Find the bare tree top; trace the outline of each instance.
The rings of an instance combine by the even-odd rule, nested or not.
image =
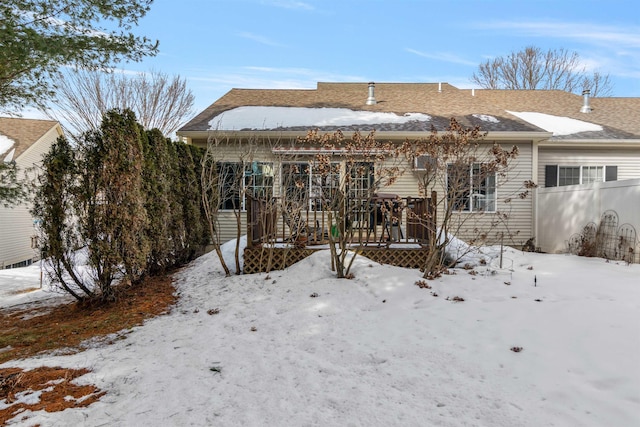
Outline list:
[[[544,51],[540,47],[529,46],[519,51],[514,51],[506,55],[490,59],[480,64],[477,71],[473,74],[471,81],[486,89],[562,90],[570,92],[579,93],[585,90],[590,90],[592,96],[611,96],[612,86],[608,76],[596,71],[589,75],[577,52],[571,52],[563,48]]]
[[[158,129],[166,136],[170,136],[193,112],[194,96],[186,85],[186,81],[178,76],[171,77],[164,73],[157,71],[146,73],[128,74],[123,71],[110,73],[90,70],[76,70],[62,77],[57,83],[58,93],[56,103],[45,112],[47,116],[64,124],[71,135],[79,135],[85,131],[99,129],[103,114],[111,109],[130,110],[134,112],[139,123],[146,129]]]

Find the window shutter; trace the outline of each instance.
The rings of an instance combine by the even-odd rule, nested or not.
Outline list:
[[[617,166],[606,166],[605,169],[605,181],[616,181],[617,179]]]
[[[545,165],[545,187],[553,187],[557,186],[558,178],[558,166],[556,165]]]

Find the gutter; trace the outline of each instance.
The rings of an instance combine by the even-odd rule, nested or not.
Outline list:
[[[298,137],[305,137],[309,131],[283,131],[265,130],[233,131],[207,130],[205,131],[180,131],[176,132],[176,136],[194,139],[206,139],[213,137],[235,139],[235,138],[244,139],[256,138],[261,139],[294,139]],[[553,134],[550,132],[543,132],[533,131],[527,132],[509,131],[507,132],[488,132],[484,140],[522,140],[538,142],[548,140]],[[380,140],[395,140],[416,139],[428,137],[432,133],[429,131],[395,131],[390,132],[380,131],[376,131],[376,138]],[[448,132],[439,130],[438,135],[443,135]],[[342,131],[347,137],[352,131]],[[331,133],[334,131],[321,131],[321,133]],[[369,131],[362,131],[363,134]],[[314,129],[310,126],[309,130]]]
[[[558,148],[640,148],[640,139],[625,139],[621,140],[609,139],[601,139],[579,140],[564,139],[562,140],[546,140],[538,142],[540,147],[551,148],[551,147]]]

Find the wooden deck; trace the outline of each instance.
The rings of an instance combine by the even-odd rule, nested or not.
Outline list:
[[[248,274],[280,270],[287,268],[320,250],[329,250],[324,246],[320,245],[301,248],[295,247],[276,247],[270,248],[257,246],[244,248],[244,262],[243,273]],[[360,255],[366,257],[377,263],[393,265],[402,267],[419,269],[423,267],[427,251],[427,247],[406,247],[366,246],[353,249]]]
[[[419,268],[423,266],[430,238],[434,231],[435,218],[432,214],[430,199],[400,198],[394,195],[380,195],[359,203],[367,209],[352,213],[346,232],[351,249],[376,262],[410,268]],[[330,224],[328,212],[313,210],[300,211],[294,216],[283,211],[281,202],[276,198],[269,200],[251,200],[247,210],[247,246],[244,252],[244,273],[248,274],[283,269],[288,267],[319,250],[328,249],[331,238],[336,236],[337,230],[335,224]]]

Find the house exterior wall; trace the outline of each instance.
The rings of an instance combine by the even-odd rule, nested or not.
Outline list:
[[[628,148],[608,148],[605,143],[602,148],[580,148],[582,147],[568,148],[539,147],[539,157],[536,183],[544,187],[545,179],[545,165],[573,166],[617,166],[617,180],[622,180],[640,178],[640,149]]]
[[[460,238],[471,239],[477,237],[474,229],[491,230],[482,242],[489,243],[500,243],[501,232],[505,234],[504,243],[509,245],[520,246],[534,235],[533,200],[532,195],[524,199],[519,198],[518,194],[524,191],[523,184],[525,180],[534,180],[533,172],[533,153],[531,141],[504,141],[499,143],[506,149],[510,149],[515,144],[519,150],[519,156],[513,161],[506,177],[498,179],[497,200],[497,212],[484,214],[460,213],[455,215],[452,221],[455,229],[460,225]],[[413,170],[412,166],[406,159],[401,162],[395,160],[387,162],[386,166],[400,166],[404,171],[392,186],[380,190],[380,192],[397,194],[401,197],[426,197],[419,190],[419,172]],[[280,163],[266,145],[256,147],[254,154],[248,157],[253,161],[274,161],[274,196],[280,196]],[[219,228],[222,242],[235,238],[237,234],[235,214],[231,211],[220,211]],[[225,144],[218,147],[217,157],[220,161],[237,162],[246,151],[239,148],[238,144]],[[277,157],[283,161],[304,161],[312,158],[312,156],[286,155]],[[241,214],[242,234],[246,231],[246,214],[243,210]],[[434,188],[441,196],[445,194],[445,188],[442,184]],[[202,147],[206,146],[206,140],[192,140],[193,144]],[[278,218],[278,231],[281,236],[284,226],[282,218]],[[494,141],[487,141],[487,148]],[[334,158],[339,162],[339,155]],[[510,203],[504,202],[510,198]],[[509,219],[504,219],[505,213]],[[491,225],[498,221],[498,225]],[[402,223],[406,223],[405,217]]]
[[[27,264],[39,258],[39,251],[32,249],[32,238],[35,234],[34,221],[29,211],[33,206],[29,203],[19,205],[12,208],[6,208],[0,205],[0,268],[6,268],[13,265],[23,263]],[[41,165],[42,157],[48,150],[61,133],[57,125],[50,130],[16,159],[16,163],[22,173],[29,168]],[[36,171],[29,174],[32,178]]]
[[[496,202],[496,213],[485,213],[481,214],[464,212],[456,213],[451,218],[450,231],[455,233],[458,237],[466,241],[475,241],[479,243],[496,244],[502,241],[508,245],[519,247],[526,243],[528,239],[534,236],[533,199],[533,193],[523,199],[517,196],[524,191],[523,185],[525,180],[533,180],[533,154],[531,142],[503,141],[498,143],[506,150],[514,146],[518,147],[518,157],[513,160],[505,177],[498,177]],[[381,191],[398,194],[404,196],[429,197],[432,190],[437,191],[439,200],[446,193],[445,184],[441,182],[429,190],[429,194],[424,195],[420,193],[418,186],[421,172],[415,171],[410,166],[394,185]],[[438,215],[442,218],[444,207],[441,203],[438,210]],[[493,141],[487,141],[487,147],[493,144]],[[483,157],[481,153],[478,157],[480,162]],[[487,234],[479,239],[481,234]]]
[[[538,244],[542,251],[552,253],[562,253],[568,251],[568,242],[572,235],[581,232],[586,225],[592,222],[598,224],[603,213],[608,210],[612,210],[616,212],[619,218],[618,225],[629,223],[640,233],[640,178],[627,180],[544,188],[538,189],[538,203],[541,214],[538,218]]]

